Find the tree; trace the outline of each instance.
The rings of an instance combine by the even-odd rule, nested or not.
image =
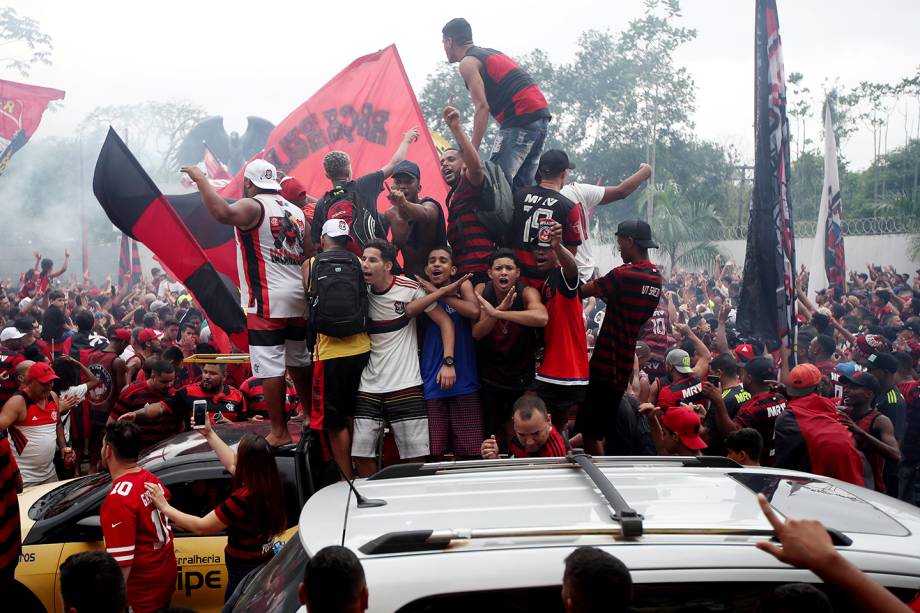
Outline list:
[[[812,141],[806,137],[806,129],[807,121],[811,116],[811,106],[808,97],[812,90],[803,84],[804,76],[799,72],[792,72],[787,76],[787,81],[790,86],[789,90],[791,103],[787,105],[788,114],[793,117],[798,135],[793,136],[797,146],[796,160],[800,157]]]
[[[667,254],[669,265],[668,272],[672,274],[678,265],[691,266],[706,266],[719,254],[718,250],[711,241],[718,237],[722,224],[713,206],[709,203],[689,200],[676,184],[668,183],[655,189],[657,202],[651,224],[661,253]]]
[[[619,39],[618,52],[633,72],[635,79],[632,95],[636,105],[634,121],[628,124],[635,128],[630,136],[634,141],[646,143],[648,163],[653,167],[650,185],[655,186],[656,155],[659,143],[675,136],[683,129],[692,129],[691,115],[694,109],[694,83],[685,67],[676,67],[673,56],[678,47],[696,38],[696,30],[678,26],[674,23],[681,17],[678,0],[645,0],[646,13],[641,19],[633,20]],[[654,216],[655,190],[647,190],[647,214],[650,223]]]
[[[41,31],[38,21],[25,16],[20,16],[14,8],[4,6],[0,11],[0,44],[8,55],[0,59],[6,69],[18,72],[23,77],[28,77],[34,65],[39,64],[51,65],[51,54],[53,46],[51,37]]]
[[[177,101],[148,101],[139,104],[98,107],[83,119],[78,129],[80,133],[98,138],[111,126],[117,130],[141,163],[155,179],[168,180],[176,178],[170,175],[177,169],[176,154],[182,141],[192,127],[208,115],[203,108],[192,103]]]

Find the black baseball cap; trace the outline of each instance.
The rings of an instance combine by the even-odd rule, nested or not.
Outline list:
[[[890,353],[885,352],[870,355],[866,364],[867,367],[881,370],[890,373],[896,373],[898,369],[897,359]]]
[[[762,356],[758,356],[747,362],[744,366],[744,370],[755,380],[762,383],[762,382],[776,378],[776,371],[772,359]]]
[[[570,161],[568,156],[564,151],[556,149],[553,149],[545,151],[540,157],[537,172],[541,177],[554,177],[560,174],[564,170],[568,170],[575,169],[575,165]]]
[[[626,220],[618,224],[616,235],[633,239],[639,247],[648,248],[657,248],[660,246],[652,239],[651,228],[647,223],[638,219]]]
[[[392,175],[393,176],[400,174],[406,174],[416,178],[416,179],[420,179],[420,170],[417,164],[409,160],[404,160],[398,163],[397,163],[393,170]]]
[[[861,371],[857,371],[850,376],[842,378],[845,383],[848,383],[872,390],[877,396],[881,391],[880,383],[877,378],[868,372]]]

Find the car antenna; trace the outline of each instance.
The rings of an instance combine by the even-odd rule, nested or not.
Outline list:
[[[387,502],[381,499],[369,499],[360,494],[353,484],[354,480],[346,477],[344,472],[338,462],[333,456],[333,460],[340,474],[354,494],[356,499],[358,508],[369,508],[385,506]]]

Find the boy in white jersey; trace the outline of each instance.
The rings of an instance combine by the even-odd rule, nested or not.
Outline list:
[[[310,398],[311,364],[306,345],[306,296],[303,288],[301,267],[306,258],[311,255],[312,243],[304,244],[306,221],[302,210],[281,198],[277,171],[268,161],[257,159],[247,164],[244,172],[243,197],[230,204],[218,194],[199,168],[192,166],[181,168],[196,184],[208,212],[220,223],[234,226],[237,240],[242,306],[246,309],[250,359],[254,375],[262,379],[265,398],[271,421],[271,432],[265,439],[273,446],[292,442],[285,424],[285,368],[289,373],[304,406],[309,406]]]
[[[444,350],[444,361],[437,378],[443,389],[450,389],[456,380],[453,356],[454,346],[454,329],[452,320],[436,303],[442,296],[455,294],[468,275],[429,294],[415,281],[392,272],[396,257],[395,246],[378,238],[369,242],[363,250],[362,266],[369,289],[369,332],[371,348],[369,360],[363,372],[356,401],[352,453],[358,473],[362,477],[370,476],[376,469],[377,444],[386,421],[393,431],[401,460],[423,460],[429,453],[428,420],[419,365],[417,334],[414,318],[424,311],[440,329]]]

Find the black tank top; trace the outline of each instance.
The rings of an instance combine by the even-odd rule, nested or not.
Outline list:
[[[529,387],[535,372],[535,352],[537,348],[537,337],[534,328],[503,320],[499,320],[488,335],[477,342],[478,366],[481,380],[493,386],[524,391]],[[514,311],[524,311],[525,307],[523,299],[524,286],[519,280],[515,285],[516,297],[510,308]],[[496,307],[500,302],[497,297],[492,282],[487,282],[482,296]]]
[[[548,104],[543,94],[530,75],[508,56],[494,49],[472,46],[467,50],[465,55],[477,58],[483,64],[479,71],[484,83],[486,98],[492,115],[502,128],[520,127],[541,118],[549,118]]]

